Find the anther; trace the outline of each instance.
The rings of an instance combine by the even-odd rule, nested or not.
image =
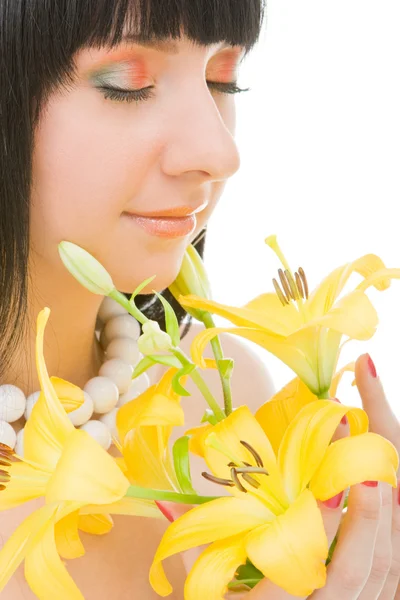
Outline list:
[[[287,299],[288,303],[293,299],[294,300],[295,298],[292,293],[287,279],[285,274],[282,269],[278,270],[279,277]]]
[[[235,468],[231,468],[231,475],[234,485],[241,491],[247,493],[247,491],[245,487],[240,482],[237,474]]]
[[[291,292],[293,299],[296,300],[300,297],[294,280],[289,270],[286,270],[285,273]]]
[[[283,306],[285,306],[289,303],[286,298],[281,289],[276,279],[273,279],[273,284],[277,295]]]
[[[307,279],[304,271],[303,268],[300,267],[298,272],[301,278],[304,290],[304,294],[306,299],[308,299],[309,295],[309,289]]]
[[[256,461],[256,462],[259,467],[264,467],[263,462],[260,456],[257,452],[248,442],[241,440],[240,442],[252,455]]]
[[[298,272],[295,272],[295,275],[296,285],[301,298],[305,299],[305,295],[304,292],[301,278]]]
[[[216,477],[206,472],[202,472],[202,476],[206,479],[214,483],[224,486],[234,487],[235,483],[233,481]]]

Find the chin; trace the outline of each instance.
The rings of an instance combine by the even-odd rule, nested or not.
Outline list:
[[[140,265],[136,262],[130,265],[126,265],[127,268],[122,271],[121,268],[114,270],[113,280],[117,289],[125,293],[131,293],[145,280],[156,275],[155,279],[147,286],[142,290],[141,294],[152,294],[154,290],[159,292],[167,288],[175,280],[179,273],[184,255],[184,251],[177,256],[173,257],[165,253],[162,257],[149,257],[149,260],[143,260]]]

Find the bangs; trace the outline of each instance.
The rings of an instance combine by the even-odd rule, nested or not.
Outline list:
[[[75,23],[72,27],[81,29],[81,39],[85,45],[107,45],[114,46],[122,41],[124,33],[128,32],[143,40],[152,38],[163,39],[172,38],[177,40],[183,33],[192,41],[200,45],[208,45],[223,42],[244,47],[248,53],[259,37],[264,14],[264,0],[96,0],[94,10],[85,10],[83,15],[79,15],[80,23]],[[69,0],[71,9],[76,2]]]

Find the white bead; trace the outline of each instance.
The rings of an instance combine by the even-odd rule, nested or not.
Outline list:
[[[19,456],[23,457],[24,453],[24,428],[23,428],[17,433],[16,438],[15,451]]]
[[[110,342],[116,338],[130,338],[137,341],[141,334],[139,322],[135,318],[128,314],[125,314],[114,317],[108,321],[104,328],[106,339]]]
[[[116,316],[128,314],[125,308],[124,308],[117,302],[111,298],[105,297],[102,303],[98,312],[98,317],[103,323],[107,323],[110,319]]]
[[[79,428],[85,431],[94,439],[107,451],[110,447],[112,442],[111,435],[109,430],[105,424],[97,420],[90,420]]]
[[[71,422],[75,427],[80,426],[88,422],[91,418],[93,414],[94,410],[94,404],[92,399],[90,395],[84,390],[84,401],[82,405],[77,409],[67,414]]]
[[[107,413],[115,407],[118,401],[119,395],[118,388],[115,383],[106,377],[99,376],[93,378],[86,383],[84,390],[86,392],[91,396],[94,406],[94,412],[101,414]]]
[[[23,392],[18,387],[8,384],[0,386],[0,418],[10,423],[11,423],[19,419],[24,413],[26,405],[26,398]]]
[[[138,397],[150,387],[150,381],[148,376],[145,372],[138,377],[132,381],[132,383],[129,389],[125,394],[121,395],[118,401],[117,406],[118,408],[122,406],[128,402]]]
[[[26,406],[24,414],[26,420],[28,420],[30,417],[34,406],[38,400],[40,396],[41,392],[37,391],[28,396],[27,400],[26,401]]]
[[[114,408],[108,413],[101,416],[98,420],[104,424],[108,429],[113,437],[118,439],[118,433],[116,425],[116,417],[119,409],[118,408]]]
[[[8,446],[13,449],[15,448],[16,440],[17,436],[12,426],[7,422],[3,420],[0,420],[0,442]]]
[[[111,341],[107,348],[106,353],[108,359],[115,358],[119,358],[130,364],[134,367],[138,364],[142,357],[141,353],[139,351],[137,343],[134,339],[126,338],[120,337],[122,338],[117,338]]]
[[[101,376],[107,377],[117,385],[120,394],[125,393],[129,388],[132,381],[133,366],[119,358],[114,358],[104,362],[98,374]]]

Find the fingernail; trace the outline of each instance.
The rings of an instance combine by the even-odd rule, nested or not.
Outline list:
[[[160,511],[170,522],[174,522],[175,519],[174,518],[172,514],[168,509],[163,503],[162,501],[157,501],[156,499],[155,503]]]
[[[338,508],[341,502],[343,495],[344,492],[342,492],[329,499],[322,502],[323,504],[329,508]]]
[[[377,371],[374,363],[369,354],[368,356],[368,369],[370,374],[373,378],[377,378]]]
[[[362,482],[363,484],[364,485],[371,487],[377,487],[378,485],[378,481],[366,481]]]
[[[341,424],[345,425],[348,424],[348,420],[346,416],[347,415],[344,415],[341,420]],[[338,403],[341,403],[339,399],[335,398],[333,400]]]

